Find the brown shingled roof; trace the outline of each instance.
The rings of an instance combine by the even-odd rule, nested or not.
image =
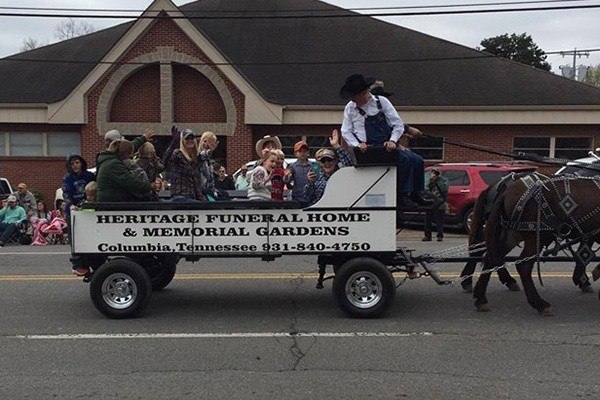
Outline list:
[[[486,54],[463,46],[369,17],[357,18],[273,19],[196,19],[190,20],[222,53],[253,86],[270,102],[287,105],[340,105],[344,103],[338,96],[339,88],[347,75],[361,73],[383,79],[386,88],[395,92],[394,104],[398,106],[511,106],[600,105],[600,89],[564,78],[554,74]],[[0,60],[0,103],[50,103],[65,98],[92,69],[94,65],[84,64],[36,63],[12,61],[8,58]],[[129,28],[129,23],[32,51],[18,56],[91,60],[100,60]],[[342,10],[331,5],[315,0],[201,0],[179,7],[184,14],[198,16],[197,11],[288,11],[308,9]],[[354,61],[348,64],[245,65],[255,63],[335,61]],[[393,60],[421,60],[420,61],[365,63],[361,60]]]

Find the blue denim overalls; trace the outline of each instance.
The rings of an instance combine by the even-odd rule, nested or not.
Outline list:
[[[376,148],[384,147],[384,143],[390,140],[392,132],[392,127],[390,127],[384,113],[378,96],[374,96],[376,100],[378,111],[378,113],[372,116],[368,116],[364,110],[357,106],[357,109],[361,116],[365,118],[364,124],[366,135],[366,144]],[[353,133],[358,142],[361,143],[356,134]]]
[[[423,190],[424,186],[424,163],[421,157],[409,150],[404,150],[396,149],[398,157],[397,169],[397,191],[399,195],[409,195]],[[378,96],[374,96],[377,103],[378,113],[372,116],[367,115],[366,112],[357,106],[357,110],[365,119],[364,124],[366,136],[366,144],[376,148],[384,147],[385,143],[391,139],[393,127],[389,126],[387,119],[382,109],[381,103]],[[362,143],[354,131],[353,134],[359,143]]]

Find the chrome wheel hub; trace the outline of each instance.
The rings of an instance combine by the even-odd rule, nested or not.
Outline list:
[[[138,293],[137,286],[134,281],[129,275],[122,273],[116,273],[107,277],[102,284],[102,292],[103,300],[111,307],[117,309],[124,309],[132,305],[136,300]]]
[[[347,299],[353,306],[364,309],[372,307],[379,303],[383,295],[383,286],[381,280],[373,273],[366,271],[361,271],[352,275],[348,280],[345,288]]]

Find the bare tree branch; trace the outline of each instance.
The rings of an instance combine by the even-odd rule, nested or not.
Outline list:
[[[61,40],[65,40],[94,32],[96,29],[93,25],[87,22],[83,21],[77,21],[71,18],[66,20],[62,20],[55,28],[55,35],[56,39]]]
[[[41,46],[42,46],[38,40],[31,37],[29,37],[24,39],[20,50],[23,52],[33,50]]]

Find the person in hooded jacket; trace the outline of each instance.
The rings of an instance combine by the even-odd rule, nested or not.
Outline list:
[[[77,154],[71,154],[67,156],[66,168],[68,173],[63,178],[62,185],[63,197],[66,202],[67,223],[70,223],[70,212],[73,210],[77,210],[86,199],[86,193],[85,188],[88,183],[94,181],[95,177],[94,173],[88,171],[88,166],[86,160],[81,156]]]
[[[109,148],[98,155],[97,188],[97,202],[126,202],[139,201],[139,198],[145,195],[150,195],[152,191],[152,185],[147,181],[142,180],[133,172],[126,165],[125,161],[131,158],[134,152],[134,147],[133,143],[125,139],[121,139],[112,143]]]

